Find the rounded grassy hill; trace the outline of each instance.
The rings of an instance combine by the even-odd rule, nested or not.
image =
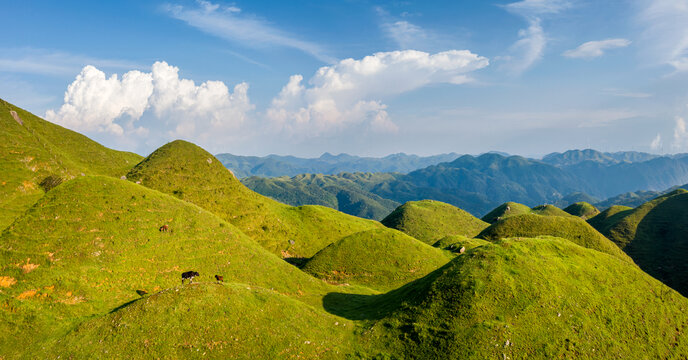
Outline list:
[[[627,261],[632,262],[628,256],[612,242],[601,234],[580,218],[571,216],[547,216],[531,214],[522,214],[524,215],[511,216],[497,222],[481,232],[477,237],[487,240],[493,241],[505,238],[516,237],[533,237],[545,235],[553,236],[567,239],[581,246],[589,248],[606,253]]]
[[[618,244],[644,271],[685,295],[688,295],[688,264],[685,260],[688,255],[688,191],[680,189],[648,202],[632,210],[625,211],[615,218],[615,222],[603,229],[612,241]]]
[[[135,301],[109,314],[87,321],[65,336],[43,344],[31,353],[38,358],[114,358],[213,359],[344,358],[352,346],[354,326],[352,322],[316,309],[271,290],[256,288],[243,284],[194,284],[170,288]]]
[[[634,265],[604,253],[583,248],[564,239],[546,238],[540,239],[509,239],[475,248],[427,276],[381,297],[370,297],[373,304],[397,304],[395,309],[371,326],[361,339],[370,349],[363,357],[374,358],[443,359],[514,359],[527,358],[550,359],[558,358],[587,359],[647,358],[678,359],[688,354],[688,334],[686,330],[688,300],[646,274]]]
[[[391,229],[376,229],[352,234],[330,245],[319,252],[304,265],[303,270],[307,273],[327,281],[340,284],[344,283],[362,285],[377,290],[390,290],[401,286],[411,281],[424,276],[449,262],[454,256],[449,253],[433,247],[417,240],[401,232]]]
[[[469,237],[473,237],[489,225],[463,210],[451,205],[442,202],[430,200],[408,202],[400,206],[385,218],[381,221],[383,225],[403,232],[428,244],[433,244],[438,240],[448,235],[461,235]]]
[[[624,217],[630,213],[634,209],[628,206],[614,205],[601,212],[597,215],[587,220],[589,224],[599,231],[604,234],[608,233],[609,229],[620,221]]]
[[[523,204],[512,202],[508,202],[499,206],[484,216],[483,216],[482,220],[488,223],[492,224],[500,220],[513,216],[528,214],[534,214],[546,216],[562,216],[567,217],[572,215],[560,209],[553,205],[542,205],[531,208]]]
[[[141,160],[141,155],[109,149],[82,135],[42,119],[26,111],[0,99],[0,154],[0,170],[2,177],[0,184],[0,229],[4,228],[25,211],[47,191],[61,182],[83,174],[94,175],[122,176],[137,163]]]
[[[156,150],[130,171],[126,178],[148,187],[174,196],[197,205],[217,215],[221,218],[233,224],[268,250],[282,257],[309,257],[336,240],[353,233],[381,227],[379,223],[344,214],[324,206],[307,206],[293,207],[285,205],[256,193],[247,188],[238,180],[212,155],[194,144],[184,141],[178,140],[169,143]]]
[[[600,212],[596,207],[591,204],[587,202],[578,202],[573,204],[572,204],[567,207],[563,210],[567,213],[581,218],[585,220],[589,219],[599,214]]]
[[[194,205],[127,181],[101,176],[85,176],[69,181],[50,191],[22,216],[6,229],[0,238],[0,315],[0,333],[16,336],[19,341],[31,342],[66,331],[85,317],[104,313],[139,297],[138,290],[150,293],[179,284],[182,271],[197,270],[201,276],[197,281],[214,281],[213,275],[223,275],[226,282],[238,282],[271,289],[319,307],[322,295],[331,290],[328,285],[305,274],[264,249],[231,224]],[[0,353],[10,355],[7,345],[15,351],[23,349],[0,335]],[[163,225],[168,225],[168,231],[159,231]]]

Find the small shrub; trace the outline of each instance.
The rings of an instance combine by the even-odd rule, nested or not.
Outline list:
[[[39,183],[40,187],[46,192],[56,187],[62,183],[63,179],[60,177],[56,175],[50,175],[45,178]]]

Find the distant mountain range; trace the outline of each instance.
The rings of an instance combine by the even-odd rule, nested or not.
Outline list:
[[[248,156],[241,156],[224,153],[216,155],[220,162],[228,168],[239,178],[254,176],[270,177],[291,176],[302,174],[321,174],[330,175],[345,172],[394,172],[407,173],[417,169],[444,162],[452,161],[461,155],[453,153],[424,157],[399,153],[380,158],[368,157],[362,157],[345,154],[334,155],[326,153],[317,158],[301,158],[290,156],[269,155],[264,157]]]
[[[483,215],[501,203],[508,201],[516,201],[529,206],[544,204],[555,204],[561,207],[584,200],[603,208],[616,204],[630,205],[647,201],[648,197],[659,195],[679,185],[688,183],[688,154],[662,156],[637,152],[605,153],[588,149],[549,154],[541,160],[491,153],[476,156],[464,155],[447,162],[442,162],[402,174],[398,173],[385,176],[369,174],[353,174],[349,173],[327,176],[327,183],[314,182],[308,176],[267,179],[254,177],[242,180],[247,186],[263,194],[293,205],[317,203],[357,215],[378,219],[384,212],[393,208],[391,204],[424,199],[444,201],[478,215]],[[352,212],[347,208],[319,201],[323,196],[314,196],[317,188],[335,197],[343,191],[356,194],[358,207]],[[394,160],[387,156],[386,167],[399,169],[403,167],[393,165]],[[349,159],[354,157],[341,155],[333,158]],[[380,199],[392,200],[385,207]],[[346,166],[353,166],[354,162],[348,161]],[[337,168],[336,160],[330,168]],[[409,154],[398,159],[409,159]],[[410,162],[404,161],[407,170]],[[370,210],[371,205],[378,210]]]

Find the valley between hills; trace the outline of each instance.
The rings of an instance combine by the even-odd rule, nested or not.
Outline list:
[[[680,359],[688,358],[688,190],[688,157],[581,150],[535,159],[492,153],[477,156],[449,154],[426,158],[403,155],[374,159],[327,155],[315,162],[297,158],[241,159],[224,154],[215,156],[193,143],[176,139],[146,156],[107,148],[82,135],[46,121],[14,105],[0,100],[0,355],[0,359],[112,358],[365,359]],[[200,274],[182,283],[182,274],[191,271]]]

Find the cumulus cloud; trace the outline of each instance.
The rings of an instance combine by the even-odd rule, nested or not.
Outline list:
[[[372,131],[395,131],[397,127],[391,120],[386,110],[386,105],[382,103],[383,98],[414,90],[430,84],[441,83],[462,84],[471,80],[467,74],[488,65],[489,60],[465,50],[453,50],[433,54],[412,50],[381,52],[359,60],[345,59],[334,65],[320,68],[305,86],[301,75],[293,75],[273,102],[267,112],[267,116],[278,128],[300,136],[313,136],[334,131],[356,124],[364,124]]]
[[[617,39],[609,39],[597,41],[592,41],[586,42],[574,49],[568,50],[563,53],[563,56],[571,58],[593,58],[602,56],[606,50],[626,47],[630,45],[631,41],[619,38]]]
[[[640,5],[638,18],[640,23],[645,27],[642,38],[647,49],[646,53],[656,62],[672,66],[678,71],[688,71],[688,2],[684,0],[653,0],[651,1],[637,1]]]
[[[166,4],[162,9],[173,18],[183,21],[189,25],[209,34],[252,48],[270,46],[293,48],[305,52],[324,62],[331,63],[335,61],[333,57],[327,55],[320,45],[301,39],[278,28],[266,21],[243,13],[240,8],[233,6],[222,6],[206,1],[197,1],[197,7],[185,7],[181,5]]]
[[[676,117],[675,122],[674,135],[674,139],[673,146],[676,151],[684,151],[688,150],[688,132],[686,128],[686,123],[684,119],[680,117]]]
[[[247,94],[248,86],[245,82],[236,85],[232,94],[224,83],[219,81],[207,81],[199,85],[188,79],[181,79],[178,74],[179,69],[164,62],[156,62],[149,73],[137,71],[128,71],[120,79],[116,73],[107,78],[104,72],[93,66],[85,66],[64,94],[64,103],[59,109],[46,111],[45,119],[78,131],[93,132],[107,132],[116,135],[147,135],[148,129],[134,124],[146,113],[150,113],[158,122],[162,121],[171,129],[168,135],[192,138],[205,132],[236,127],[244,121],[247,113],[253,109]]]
[[[518,75],[530,68],[542,58],[547,44],[547,37],[541,24],[542,20],[544,16],[556,14],[573,6],[570,1],[562,0],[523,0],[502,6],[508,11],[523,17],[529,24],[528,28],[519,30],[519,39],[510,47],[509,52],[511,54],[500,58],[507,61],[503,67],[513,74]]]
[[[655,151],[660,150],[661,150],[663,146],[662,139],[660,134],[657,134],[655,138],[652,141],[650,145],[650,148]]]

